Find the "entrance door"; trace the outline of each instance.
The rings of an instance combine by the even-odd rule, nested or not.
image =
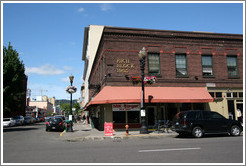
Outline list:
[[[165,108],[166,107],[160,107],[160,117],[159,115],[160,119],[158,120],[168,120],[168,117],[167,112]]]
[[[155,111],[154,107],[149,107],[147,108],[148,112],[147,116],[148,120],[148,126],[151,127],[149,126],[154,126],[155,124]]]
[[[228,100],[228,111],[229,119],[231,119],[235,120],[235,113],[234,100]]]

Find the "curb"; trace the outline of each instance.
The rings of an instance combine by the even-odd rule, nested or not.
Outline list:
[[[142,139],[151,138],[155,138],[168,137],[175,136],[178,134],[169,133],[171,134],[167,134],[163,135],[165,134],[157,135],[159,134],[145,135],[131,135],[125,136],[127,135],[111,136],[86,136],[70,138],[66,138],[65,141],[72,142],[86,141],[90,140],[94,141],[99,140],[106,140],[111,139],[118,142],[119,141],[127,139],[136,138],[144,138]]]

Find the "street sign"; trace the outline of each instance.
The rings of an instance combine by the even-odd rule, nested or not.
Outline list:
[[[105,136],[113,136],[113,123],[105,123],[104,126]]]
[[[147,114],[145,114],[145,109],[141,109],[141,117],[143,117]]]

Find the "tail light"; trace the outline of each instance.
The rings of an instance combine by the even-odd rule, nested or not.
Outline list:
[[[46,122],[47,125],[49,125],[49,122]]]
[[[62,125],[63,123],[64,122],[60,122],[59,125]]]
[[[185,125],[187,125],[187,121],[185,119],[183,123]]]

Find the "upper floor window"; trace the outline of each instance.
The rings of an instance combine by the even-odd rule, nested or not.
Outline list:
[[[175,55],[176,63],[176,76],[180,77],[187,76],[188,76],[187,67],[187,62],[186,55],[182,54],[184,55]]]
[[[202,70],[203,76],[207,77],[215,75],[213,73],[213,65],[212,56],[210,55],[203,55],[202,58]]]
[[[238,77],[238,70],[237,57],[235,56],[227,56],[227,61],[228,75],[229,78]]]
[[[148,64],[149,74],[152,75],[160,75],[160,54],[158,53],[148,53]]]

